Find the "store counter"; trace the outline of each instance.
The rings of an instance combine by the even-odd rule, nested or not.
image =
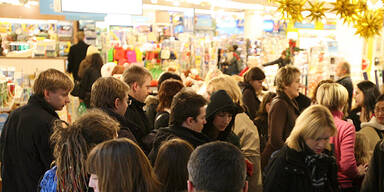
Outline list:
[[[0,59],[0,67],[15,67],[15,71],[20,72],[24,74],[34,74],[35,72],[39,72],[52,68],[56,69],[60,71],[65,72],[66,66],[66,61],[67,57],[56,57],[52,58],[44,57],[7,57],[1,56]]]

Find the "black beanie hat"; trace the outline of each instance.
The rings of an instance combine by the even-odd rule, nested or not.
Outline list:
[[[238,106],[235,105],[229,95],[223,90],[220,90],[213,93],[210,98],[210,102],[207,107],[206,111],[206,115],[207,119],[216,113],[222,111],[227,111],[233,113],[231,114],[235,114],[239,112]]]

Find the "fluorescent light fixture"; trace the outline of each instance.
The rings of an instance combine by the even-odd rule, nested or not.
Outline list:
[[[61,7],[63,12],[74,12],[97,13],[105,13],[120,14],[124,14],[141,15],[142,13],[142,0],[61,0]]]

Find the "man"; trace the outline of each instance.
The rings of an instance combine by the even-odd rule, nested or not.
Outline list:
[[[347,89],[348,93],[348,104],[349,104],[348,108],[348,112],[350,112],[351,108],[353,93],[353,84],[350,75],[350,64],[347,62],[341,62],[337,64],[335,71],[335,75],[339,78],[336,82],[342,85]]]
[[[128,84],[130,88],[128,92],[129,97],[128,100],[128,108],[125,114],[125,118],[132,123],[136,124],[137,129],[132,131],[137,140],[138,140],[139,144],[146,153],[148,153],[151,147],[150,144],[144,141],[146,136],[151,132],[151,126],[148,120],[145,111],[142,109],[145,105],[145,100],[150,92],[150,84],[152,77],[149,71],[143,67],[135,65],[131,65],[123,74],[123,78],[124,82]]]
[[[206,144],[200,146],[193,151],[188,162],[188,166],[187,166],[189,175],[188,186],[188,192],[248,192],[248,183],[246,180],[246,166],[245,159],[240,150],[233,145],[226,142],[217,141]]]
[[[128,106],[128,94],[129,86],[125,83],[117,78],[111,77],[102,77],[95,81],[92,87],[91,92],[91,107],[99,108],[105,112],[111,117],[115,119],[116,121],[120,123],[120,129],[118,134],[119,138],[125,137],[137,143],[136,139],[132,133],[131,129],[135,129],[135,125],[127,121],[124,117],[126,111]]]
[[[84,32],[81,31],[77,33],[77,35],[78,43],[70,47],[70,49],[67,60],[68,60],[68,66],[67,71],[72,74],[75,81],[79,81],[80,80],[78,76],[78,74],[79,66],[81,62],[86,56],[89,45],[84,42],[85,37]]]
[[[206,106],[207,102],[204,97],[190,90],[184,88],[180,92],[176,94],[172,101],[171,108],[169,123],[169,127],[159,129],[153,143],[153,147],[149,157],[152,163],[154,163],[157,155],[158,150],[163,142],[170,139],[175,138],[180,138],[187,141],[195,147],[211,141],[205,134],[201,133],[205,123],[206,123],[205,114],[206,116]]]
[[[277,59],[271,62],[270,62],[263,64],[264,68],[266,66],[275,65],[273,64],[278,64],[279,69],[289,64],[290,64],[291,61],[289,57],[285,56],[287,55],[287,51],[285,49],[283,52],[282,50],[281,56]]]
[[[33,94],[26,105],[15,110],[10,114],[4,125],[1,136],[2,188],[2,192],[17,192],[36,191],[40,177],[49,169],[53,159],[52,153],[52,149],[49,144],[49,139],[52,132],[52,123],[59,118],[58,114],[54,111],[61,110],[69,101],[69,93],[73,87],[73,83],[69,77],[63,73],[55,69],[49,69],[40,73],[33,86]]]

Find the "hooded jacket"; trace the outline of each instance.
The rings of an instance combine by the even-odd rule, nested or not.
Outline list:
[[[215,129],[213,123],[216,113],[224,111],[226,112],[230,112],[233,116],[231,121],[228,125],[223,132],[220,132],[217,138],[210,138],[229,142],[235,145],[236,146],[240,147],[240,141],[239,137],[234,134],[232,130],[233,125],[235,120],[235,116],[239,110],[238,109],[238,108],[233,102],[229,95],[223,90],[219,90],[211,95],[210,100],[211,100],[207,107],[206,112],[206,116],[207,122],[204,126],[202,132],[208,135],[208,137],[212,129]]]
[[[359,134],[360,133],[367,137],[368,143],[368,152],[369,158],[371,158],[376,144],[383,138],[384,125],[377,122],[377,121],[376,117],[372,117],[370,121],[368,122],[361,123],[361,129],[359,130]]]

